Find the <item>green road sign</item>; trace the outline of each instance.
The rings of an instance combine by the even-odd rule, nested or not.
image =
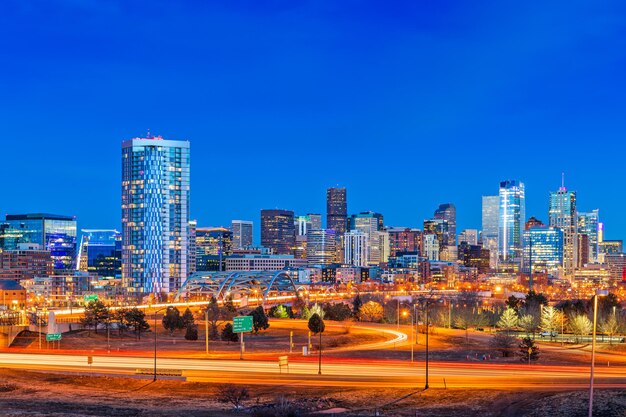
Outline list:
[[[54,333],[50,334],[47,334],[46,337],[46,341],[60,341],[62,337],[62,334],[60,333]]]
[[[96,294],[86,294],[88,295],[84,295],[84,300],[85,304],[87,304],[92,301],[98,301],[98,295]]]
[[[233,318],[233,332],[236,333],[251,332],[253,325],[253,316],[238,316]]]

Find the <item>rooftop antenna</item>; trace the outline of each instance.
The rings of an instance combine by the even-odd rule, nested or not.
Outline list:
[[[150,130],[148,127],[147,134],[147,139],[150,139],[151,137]]]
[[[562,179],[561,190],[565,190],[564,181],[564,172],[562,172]]]

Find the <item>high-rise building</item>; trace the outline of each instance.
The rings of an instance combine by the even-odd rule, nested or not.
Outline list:
[[[434,219],[440,219],[446,221],[447,225],[447,230],[445,234],[445,239],[444,246],[456,246],[456,209],[453,203],[446,203],[444,204],[440,204],[438,208],[434,213]]]
[[[310,225],[310,229],[313,230],[318,230],[322,229],[322,215],[320,214],[310,213],[306,215],[309,217]]]
[[[252,247],[253,243],[253,221],[237,220],[232,220],[231,228],[233,235],[233,249],[248,249]]]
[[[532,226],[523,232],[524,244],[524,254],[523,271],[530,272],[531,261],[532,263],[532,273],[542,272],[556,276],[562,267],[564,253],[563,238],[563,233],[560,228],[548,227],[544,225]]]
[[[110,279],[121,278],[122,270],[122,238],[121,233],[116,230],[105,230],[83,229],[77,264],[80,271],[92,273],[101,278],[106,279]]]
[[[422,244],[422,233],[420,229],[402,228],[388,228],[387,231],[389,235],[390,255],[394,257],[403,252],[414,252],[418,254],[420,253]]]
[[[497,268],[498,260],[498,251],[499,209],[499,196],[482,196],[482,219],[481,240],[483,248],[489,250],[490,256],[490,268],[495,269]]]
[[[335,230],[338,235],[343,235],[347,230],[347,193],[346,188],[327,188],[327,217],[326,228]]]
[[[53,263],[49,251],[38,249],[39,245],[28,246],[28,244],[20,244],[21,247],[15,250],[0,250],[0,280],[12,280],[19,281],[29,279],[36,277],[46,277],[53,274]]]
[[[558,191],[550,193],[549,216],[549,226],[553,227],[557,227],[563,230],[563,246],[564,250],[563,259],[563,269],[566,276],[572,276],[576,265],[577,220],[576,201],[576,192],[567,190],[565,186],[561,186]]]
[[[295,239],[294,212],[289,210],[273,209],[265,209],[261,211],[261,245],[272,250],[274,254],[294,255]]]
[[[433,234],[424,234],[422,242],[423,242],[423,247],[421,253],[429,260],[434,261],[438,261],[439,259],[440,246],[437,235]]]
[[[139,295],[172,293],[178,290],[188,275],[189,216],[190,170],[190,147],[188,141],[165,140],[159,136],[127,140],[122,143],[122,276],[123,284],[129,294]]]
[[[606,255],[610,255],[623,253],[623,240],[604,240],[599,243],[599,251],[598,258],[599,262],[604,263],[606,260]]]
[[[578,222],[577,226],[579,235],[587,235],[588,243],[588,254],[589,262],[598,262],[599,227],[600,223],[599,218],[599,209],[596,209],[589,212],[578,212]]]
[[[197,220],[190,220],[189,223],[188,246],[188,250],[187,269],[188,276],[196,272],[196,238]]]
[[[336,247],[337,241],[336,232],[331,229],[312,229],[307,234],[307,250],[306,255],[308,266],[321,265],[327,265],[335,262],[336,256]]]
[[[617,253],[613,254],[605,254],[605,260],[610,276],[610,280],[614,283],[621,283],[626,281],[626,254],[622,253]]]
[[[525,216],[525,188],[522,182],[515,180],[507,180],[500,182],[499,195],[498,236],[498,249],[499,261],[503,263],[520,265],[522,258],[522,246],[523,248],[522,233],[524,228]]]
[[[458,249],[458,258],[464,266],[469,267],[476,268],[479,273],[484,273],[489,271],[490,267],[490,259],[489,250],[485,249],[481,246],[476,244],[471,244],[464,240],[459,242]]]
[[[367,266],[369,258],[369,234],[359,230],[352,230],[344,234],[344,263],[357,266]]]
[[[349,222],[349,230],[357,230],[369,233],[382,230],[384,226],[384,222],[382,214],[369,211],[351,215]]]
[[[589,254],[590,248],[589,239],[588,235],[584,234],[578,233],[576,254],[577,252],[577,263],[576,268],[584,268],[590,261]]]
[[[21,244],[37,244],[41,249],[48,250],[52,258],[54,271],[59,273],[76,269],[77,243],[77,229],[75,217],[50,214],[35,213],[13,215],[7,214],[2,233],[1,249],[8,250],[17,250]]]
[[[196,252],[195,256],[196,260],[196,271],[225,271],[226,257],[232,255],[232,231],[223,227],[197,227],[195,243]]]
[[[389,233],[381,230],[382,231],[375,231],[370,234],[369,247],[369,255],[368,264],[371,266],[378,266],[382,263],[386,263],[388,261],[390,249]]]
[[[463,243],[464,242],[468,244],[468,245],[472,245],[474,246],[478,245],[479,235],[479,233],[477,229],[465,229],[459,234],[458,239],[459,244]]]

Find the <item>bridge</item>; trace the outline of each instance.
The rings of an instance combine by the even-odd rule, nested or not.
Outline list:
[[[287,294],[293,297],[299,298],[298,288],[290,275],[285,271],[234,271],[222,272],[204,271],[192,274],[184,283],[176,295],[175,300],[180,300],[184,295],[186,298],[208,296],[223,301],[230,297],[242,299],[251,296],[257,299],[261,299],[264,305],[271,293],[281,295]]]

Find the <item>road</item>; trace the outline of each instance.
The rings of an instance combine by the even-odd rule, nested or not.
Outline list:
[[[322,363],[323,375],[317,375],[317,362],[313,360],[292,361],[287,369],[279,370],[277,361],[221,360],[169,358],[159,358],[157,364],[158,370],[180,370],[187,381],[206,382],[234,382],[250,384],[279,385],[390,387],[419,387],[424,385],[424,363],[397,363],[331,360]],[[505,389],[518,388],[544,388],[556,389],[583,388],[588,386],[588,367],[524,365],[431,363],[429,383],[434,388],[475,388]],[[51,370],[63,372],[86,372],[134,375],[138,368],[147,373],[153,369],[154,359],[150,357],[104,356],[92,356],[93,364],[88,366],[88,357],[81,355],[20,354],[0,353],[0,366],[4,367],[35,370]],[[596,367],[596,384],[599,388],[615,387],[626,388],[626,369],[622,367]]]

